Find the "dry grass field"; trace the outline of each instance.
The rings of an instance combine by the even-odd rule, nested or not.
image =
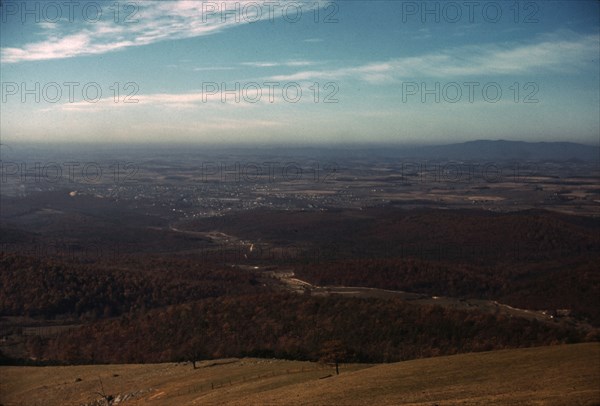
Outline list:
[[[512,405],[534,404],[539,405],[600,405],[600,343],[581,344],[476,353],[416,360],[398,363],[377,365],[342,365],[340,375],[336,376],[331,368],[313,363],[263,359],[229,359],[201,362],[195,370],[189,364],[104,365],[61,367],[0,367],[0,404],[5,405],[76,405],[89,404],[102,398],[96,391],[115,396],[114,404],[135,405],[214,405],[221,404],[244,405],[301,405],[487,405],[491,404]]]

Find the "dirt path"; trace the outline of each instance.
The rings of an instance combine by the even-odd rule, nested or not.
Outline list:
[[[266,283],[273,283],[289,291],[301,294],[309,294],[313,296],[340,295],[349,297],[386,299],[395,298],[421,304],[439,305],[459,310],[476,310],[494,314],[501,313],[510,317],[518,317],[553,324],[559,323],[577,326],[588,331],[594,329],[589,325],[571,317],[557,318],[545,311],[532,310],[516,308],[509,305],[500,303],[494,300],[474,299],[463,299],[441,296],[434,296],[418,293],[358,286],[318,286],[297,278],[292,268],[278,269],[274,270],[270,267],[262,266],[247,266],[239,264],[235,264],[238,268],[258,271],[262,270],[268,277]],[[248,247],[250,253],[255,244],[250,241],[245,241],[219,231],[203,232],[196,232],[183,230],[170,226],[171,231],[195,235],[210,239],[214,242],[225,245],[233,243],[242,244]]]
[[[317,286],[297,278],[292,269],[268,271],[269,275],[280,283],[286,289],[292,292],[303,294],[309,293],[313,296],[340,295],[351,297],[366,298],[377,298],[384,299],[397,298],[419,304],[438,305],[460,310],[477,310],[494,314],[501,313],[511,317],[517,317],[549,323],[577,324],[582,329],[589,330],[593,327],[574,319],[566,317],[559,319],[543,311],[532,310],[516,308],[493,300],[473,299],[463,299],[440,296],[431,296],[426,294],[366,287],[344,286]]]

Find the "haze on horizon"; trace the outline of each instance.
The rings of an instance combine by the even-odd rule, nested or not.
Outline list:
[[[245,145],[335,145],[444,144],[480,139],[500,139],[530,141],[568,141],[597,145],[600,131],[599,1],[527,1],[517,2],[483,1],[471,9],[464,2],[358,1],[283,1],[276,2],[233,1],[222,11],[222,2],[180,0],[176,1],[82,1],[71,10],[62,3],[3,1],[0,11],[1,142],[66,143]]]

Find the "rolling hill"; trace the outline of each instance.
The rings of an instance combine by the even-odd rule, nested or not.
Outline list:
[[[90,405],[101,398],[95,391],[111,395],[122,405],[213,405],[220,404],[243,405],[374,405],[432,405],[436,404],[457,405],[501,404],[506,405],[538,404],[553,405],[600,405],[600,343],[587,343],[456,355],[415,360],[398,363],[373,365],[361,364],[342,365],[340,375],[336,377],[332,368],[314,363],[250,358],[204,361],[196,370],[189,364],[108,365],[60,367],[0,367],[1,380],[0,403],[4,405]]]

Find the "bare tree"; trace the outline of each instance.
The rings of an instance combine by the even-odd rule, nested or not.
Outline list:
[[[110,406],[113,404],[114,398],[112,395],[107,395],[105,392],[102,381],[100,377],[98,377],[101,387],[101,392],[94,392],[99,395],[106,401],[106,405],[109,406]]]
[[[187,359],[192,362],[193,369],[196,369],[196,363],[205,357],[205,352],[201,340],[197,335],[190,341],[187,352]]]
[[[336,370],[336,375],[339,375],[339,363],[344,361],[347,356],[347,352],[346,347],[342,341],[338,340],[331,340],[324,343],[320,353],[321,353],[320,361],[326,363],[334,363]]]

